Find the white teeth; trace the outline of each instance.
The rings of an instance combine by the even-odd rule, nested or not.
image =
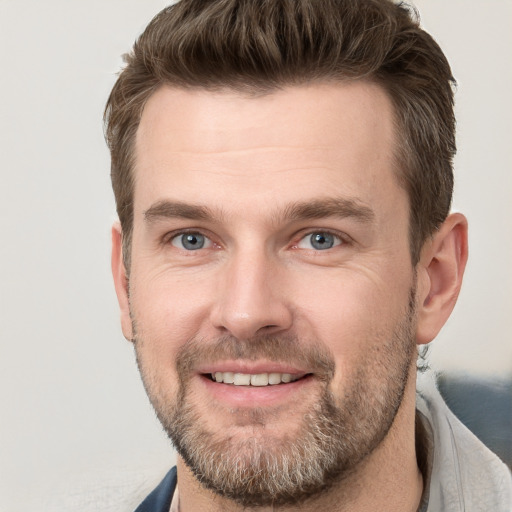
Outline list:
[[[235,375],[233,372],[225,372],[221,375],[223,375],[223,382],[226,383],[232,384],[234,383]]]
[[[268,374],[263,373],[265,374],[261,374],[251,375],[250,380],[251,385],[254,386],[267,386],[269,382],[268,375]]]
[[[216,372],[211,375],[213,380],[219,383],[232,384],[239,386],[252,386],[261,387],[269,385],[275,385],[283,383],[289,383],[299,379],[302,376],[296,376],[286,373],[272,373],[250,374],[227,372]]]
[[[234,376],[234,382],[232,382],[236,385],[243,385],[245,386],[250,385],[251,378],[251,374],[247,374],[235,373]]]
[[[280,384],[281,382],[281,374],[277,373],[270,373],[268,376],[268,384],[273,385]]]

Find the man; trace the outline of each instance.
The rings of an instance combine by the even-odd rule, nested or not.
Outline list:
[[[178,451],[178,464],[136,511],[328,510],[333,511],[511,511],[512,483],[508,469],[455,419],[425,375],[416,387],[417,346],[431,342],[449,317],[459,292],[467,256],[467,222],[462,214],[450,213],[455,145],[451,70],[442,52],[406,7],[383,0],[183,0],[155,17],[134,47],[107,103],[106,132],[112,156],[112,180],[121,224],[114,226],[112,264],[124,336],[133,342],[144,385],[158,417]]]

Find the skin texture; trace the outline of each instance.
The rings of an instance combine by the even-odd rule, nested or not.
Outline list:
[[[417,510],[423,482],[417,466],[414,444],[415,343],[429,343],[447,319],[456,301],[467,255],[466,220],[459,214],[451,215],[435,236],[425,244],[419,265],[413,269],[408,251],[408,198],[396,179],[393,156],[394,136],[392,107],[385,93],[375,84],[356,82],[288,88],[265,96],[247,97],[233,91],[185,91],[162,86],[148,101],[137,133],[132,261],[129,283],[122,261],[120,228],[114,225],[112,261],[124,337],[135,341],[137,358],[148,394],[164,425],[175,413],[180,401],[191,407],[202,430],[238,448],[251,438],[279,452],[284,441],[301,435],[305,416],[327,392],[347,418],[355,417],[366,432],[359,440],[362,456],[345,463],[342,478],[301,504],[300,510]],[[244,390],[210,383],[203,374],[228,368],[244,372],[288,371],[309,377],[269,394],[268,388]],[[239,510],[241,504],[203,487],[180,456],[178,463],[181,512],[196,510]],[[182,245],[184,231],[205,236],[205,247],[191,252]],[[316,347],[327,357],[329,372],[313,366],[304,355]],[[333,247],[321,251],[311,245],[311,233],[331,233]],[[271,503],[261,503],[259,510],[271,510]],[[273,338],[277,350],[265,349]],[[362,396],[359,404],[350,400]]]

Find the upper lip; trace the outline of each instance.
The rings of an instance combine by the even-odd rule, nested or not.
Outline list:
[[[196,370],[201,374],[209,374],[219,372],[229,372],[256,375],[254,374],[273,373],[285,373],[293,375],[303,375],[310,372],[306,370],[289,364],[277,362],[265,361],[246,361],[235,360],[231,361],[221,361],[213,363],[206,363],[199,365]]]

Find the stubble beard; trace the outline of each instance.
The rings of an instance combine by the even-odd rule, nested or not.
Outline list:
[[[140,351],[143,340],[136,337],[135,347],[139,367],[146,390],[159,419],[178,452],[197,480],[206,488],[245,507],[283,506],[301,503],[319,496],[354,473],[386,437],[402,402],[412,362],[416,355],[413,335],[415,323],[414,294],[412,289],[408,310],[388,340],[375,344],[349,382],[345,382],[343,397],[335,397],[328,387],[334,376],[335,363],[329,352],[291,336],[267,337],[244,341],[226,337],[213,341],[191,339],[183,346],[177,357],[176,366],[179,379],[179,391],[172,401],[160,387],[150,368],[144,366]],[[213,431],[208,428],[200,410],[189,396],[190,368],[197,362],[216,358],[257,360],[263,358],[279,361],[307,363],[320,383],[320,393],[291,435],[276,437],[264,430],[268,416],[264,410],[252,409],[249,418],[254,426],[253,435],[241,439],[225,435],[222,429]],[[287,429],[286,420],[283,416],[283,432]]]

